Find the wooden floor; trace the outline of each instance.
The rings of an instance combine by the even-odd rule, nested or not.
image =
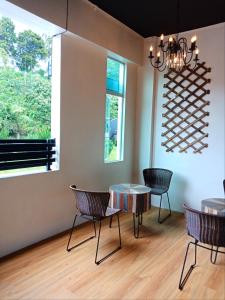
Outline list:
[[[0,299],[88,299],[190,299],[225,299],[225,255],[218,255],[217,265],[212,265],[209,260],[210,253],[206,250],[199,248],[198,257],[198,265],[194,270],[182,292],[177,288],[186,245],[189,239],[186,235],[183,215],[175,213],[164,224],[160,225],[156,222],[157,210],[153,209],[145,215],[140,240],[133,237],[132,217],[130,213],[121,215],[122,249],[97,267],[94,262],[96,239],[90,241],[69,253],[65,249],[68,237],[65,235],[45,243],[5,261],[0,264]],[[102,236],[101,253],[104,253],[116,245],[116,221],[111,230],[105,222]],[[91,224],[85,224],[80,226],[77,232],[77,239],[82,238],[92,230]]]

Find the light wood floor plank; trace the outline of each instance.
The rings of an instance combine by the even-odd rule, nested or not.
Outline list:
[[[156,300],[173,299],[181,300],[206,299],[214,300],[225,299],[225,255],[218,255],[217,265],[212,265],[209,259],[210,253],[203,249],[198,249],[198,265],[194,270],[182,292],[177,288],[187,242],[191,239],[186,234],[184,216],[178,213],[173,213],[171,218],[161,225],[157,224],[157,209],[153,209],[144,215],[144,220],[139,240],[133,237],[132,214],[122,214],[121,219],[122,249],[97,267],[94,263],[94,259],[96,243],[96,238],[68,253],[65,251],[68,235],[65,235],[44,243],[0,263],[0,299],[99,299],[152,299]],[[117,229],[115,221],[112,229],[108,228],[108,223],[104,222],[100,252],[102,256],[117,245]],[[77,229],[76,241],[92,234],[93,228],[90,224],[83,224]],[[193,250],[189,253],[194,255]]]

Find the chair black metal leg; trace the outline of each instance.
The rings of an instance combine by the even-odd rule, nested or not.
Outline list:
[[[122,247],[121,244],[122,246],[121,241],[121,236],[120,225],[119,214],[117,214],[118,226],[119,238],[119,242],[120,248]]]
[[[140,216],[139,225],[142,225],[143,223],[143,213],[141,213]]]
[[[196,265],[197,259],[197,245],[198,241],[196,239],[195,243],[191,242],[189,242],[186,250],[184,261],[181,274],[179,284],[179,289],[182,290],[188,279],[192,271]],[[195,245],[195,259],[194,264],[191,265],[184,278],[183,279],[183,275],[188,254],[189,248],[191,244]]]
[[[88,238],[75,245],[74,246],[69,248],[70,243],[73,232],[75,228],[75,224],[77,216],[76,214],[75,216],[72,227],[70,232],[69,241],[68,239],[67,249],[65,249],[69,252],[73,249],[90,240],[91,239],[92,239],[96,237],[96,232],[95,221],[93,218],[94,229],[95,235]]]
[[[135,238],[138,238],[139,237],[139,233],[140,219],[140,214],[138,213],[134,214],[136,213],[133,213],[133,220],[134,234]],[[137,219],[137,229],[136,226],[136,217]]]
[[[212,244],[211,251],[210,260],[212,264],[215,264],[217,259],[218,249],[220,247],[216,247],[215,251]],[[215,255],[213,259],[213,256],[213,252],[215,252]]]
[[[161,223],[160,218],[161,210],[162,196],[161,194],[160,199],[160,204],[158,218],[158,223]]]
[[[95,259],[95,263],[98,265],[109,257],[116,252],[121,249],[121,240],[120,225],[119,216],[117,213],[118,223],[119,240],[119,246],[108,254],[99,260],[97,260],[99,247],[100,238],[101,230],[101,219],[99,222],[99,230],[97,243]]]
[[[135,214],[133,212],[133,224],[134,236],[135,236],[136,231],[135,218]]]
[[[169,215],[171,215],[171,210],[169,196],[168,191],[166,194],[167,194],[168,205],[169,209]]]
[[[167,195],[168,204],[169,210],[169,214],[162,219],[160,218],[161,212],[162,197],[162,196],[161,194],[160,200],[160,204],[158,218],[158,223],[160,223],[160,224],[164,222],[165,220],[171,216],[171,211],[169,197],[168,192],[166,193]]]
[[[111,229],[112,225],[113,216],[110,217],[109,227],[110,227]]]
[[[71,239],[74,227],[76,220],[77,214],[75,214],[75,215],[72,227],[70,231],[69,241],[68,239],[68,241],[66,250],[69,251],[72,249],[69,249],[69,246]]]
[[[94,216],[93,219],[93,223],[95,235],[94,237],[96,237],[96,222]]]
[[[150,192],[149,195],[149,208],[150,210],[152,205],[151,204],[151,200],[152,196],[151,198],[152,194]]]
[[[101,219],[99,222],[99,230],[97,244],[96,248],[95,263],[98,264],[97,258],[99,245],[101,230]]]

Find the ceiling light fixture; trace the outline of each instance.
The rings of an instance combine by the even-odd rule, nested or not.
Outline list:
[[[179,37],[179,20],[180,2],[181,1],[177,0],[177,32],[176,37],[170,36],[168,40],[164,42],[164,37],[163,33],[160,37],[160,42],[157,48],[156,55],[156,59],[153,53],[153,47],[151,44],[149,51],[150,52],[149,57],[152,66],[157,69],[161,72],[167,68],[169,70],[180,71],[184,69],[187,65],[191,65],[194,69],[199,61],[198,54],[199,56],[199,50],[196,43],[197,39],[197,36],[193,36],[191,39],[191,44],[189,49],[188,44],[186,37]]]

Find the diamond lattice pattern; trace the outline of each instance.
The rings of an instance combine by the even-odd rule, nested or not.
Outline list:
[[[203,149],[208,147],[208,145],[205,141],[209,134],[205,130],[209,125],[206,120],[209,113],[207,110],[207,106],[211,103],[205,99],[205,96],[211,92],[206,88],[210,81],[207,77],[207,73],[211,72],[211,68],[207,68],[204,62],[198,64],[195,69],[191,69],[189,66],[182,72],[170,71],[163,76],[168,80],[164,85],[166,91],[163,95],[167,102],[163,105],[164,111],[163,115],[164,121],[162,125],[164,130],[161,136],[166,140],[162,142],[162,146],[166,147],[166,152],[173,152],[176,148],[180,152],[187,152],[188,149],[192,149],[194,153],[202,153]]]

